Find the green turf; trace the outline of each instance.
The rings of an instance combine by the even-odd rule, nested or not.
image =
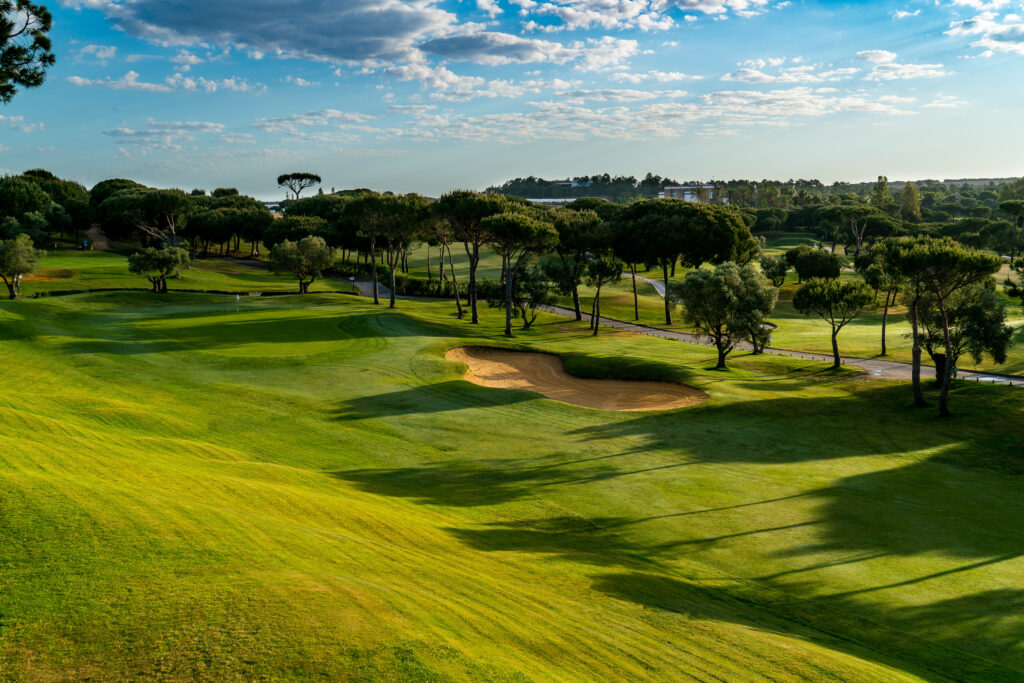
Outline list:
[[[949,422],[909,407],[909,388],[786,358],[736,356],[726,374],[709,369],[714,360],[705,348],[609,332],[594,340],[581,325],[545,317],[514,345],[563,354],[577,375],[674,379],[708,391],[709,403],[670,413],[608,413],[561,404],[524,392],[480,388],[461,380],[461,366],[444,360],[445,349],[463,343],[503,344],[500,312],[486,309],[479,328],[455,320],[447,303],[404,302],[393,312],[357,300],[318,296],[245,299],[238,314],[205,295],[124,293],[0,303],[3,439],[0,451],[0,679],[235,680],[323,678],[329,680],[1012,680],[1024,677],[1020,485],[1023,394],[1003,387],[957,385]]]
[[[129,272],[125,256],[111,252],[53,252],[41,260],[35,273],[25,279],[22,286],[22,296],[31,296],[43,292],[96,289],[101,288],[146,288],[150,286],[146,278]],[[275,275],[264,267],[220,259],[196,259],[190,268],[182,273],[181,279],[168,279],[170,290],[179,289],[235,291],[271,291],[278,292],[297,291],[297,286],[291,278]],[[322,279],[312,285],[310,292],[339,291],[354,291],[347,281]]]

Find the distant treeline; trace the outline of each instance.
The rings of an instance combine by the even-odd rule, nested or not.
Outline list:
[[[560,180],[547,180],[533,176],[509,180],[501,185],[487,188],[485,192],[537,199],[595,197],[600,197],[621,203],[636,199],[655,198],[665,185],[678,185],[677,180],[649,173],[641,181],[633,176],[613,176],[606,174],[583,176]]]
[[[706,181],[717,189],[714,195],[725,196],[731,205],[748,208],[777,208],[786,209],[824,203],[841,203],[859,199],[866,200],[874,190],[876,182],[851,183],[837,182],[827,185],[816,179],[760,180],[733,179]],[[500,185],[488,187],[486,192],[536,199],[598,197],[619,203],[627,203],[633,200],[656,197],[665,186],[682,184],[677,180],[648,172],[640,181],[634,176],[613,176],[607,173],[559,180],[549,180],[533,176],[509,180]],[[1001,200],[1016,198],[1023,190],[1018,179],[964,179],[943,181],[928,179],[915,181],[891,181],[892,190],[900,190],[910,182],[922,193],[922,205],[928,208],[936,204],[953,202],[968,210],[980,205],[995,210]],[[950,211],[955,217],[958,211]]]

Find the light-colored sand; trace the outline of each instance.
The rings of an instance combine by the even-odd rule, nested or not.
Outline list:
[[[481,386],[534,391],[555,400],[601,410],[634,411],[668,410],[698,404],[708,399],[708,395],[702,391],[670,382],[628,381],[578,378],[567,373],[560,358],[548,354],[515,352],[477,347],[459,347],[446,353],[446,359],[466,363],[469,367],[465,380]]]

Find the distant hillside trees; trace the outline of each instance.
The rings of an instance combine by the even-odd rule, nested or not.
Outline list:
[[[89,225],[91,212],[88,194],[82,186],[71,181],[63,180],[44,170],[36,169],[20,175],[0,178],[0,237],[10,238],[20,234],[27,234],[37,246],[42,246],[59,237],[86,230]]]
[[[640,180],[633,176],[613,176],[606,173],[589,176],[581,176],[565,180],[547,180],[533,176],[506,181],[501,185],[488,188],[486,192],[520,197],[534,198],[606,197],[618,203],[634,199],[657,197],[665,185],[679,185],[678,181],[650,173]]]

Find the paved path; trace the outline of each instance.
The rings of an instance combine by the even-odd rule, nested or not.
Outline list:
[[[907,380],[912,379],[912,364],[887,360],[841,357],[842,364],[860,368],[872,376],[881,378]],[[599,322],[606,326],[639,334],[713,347],[713,343],[709,338],[699,335],[673,331],[602,317]],[[1024,386],[1024,376],[1001,375],[961,370],[957,377],[970,381],[982,381],[988,383],[1003,383],[1015,386]],[[833,357],[829,354],[822,354],[773,348],[766,348],[763,353],[774,355],[780,355],[809,360],[833,362]],[[575,313],[572,309],[556,306],[550,306],[543,309],[547,312],[564,317],[575,318]],[[921,375],[924,380],[935,376],[933,366],[922,365]],[[744,342],[737,345],[737,350],[751,351],[753,347]],[[590,322],[590,314],[584,312],[584,320]]]
[[[85,233],[87,239],[92,250],[103,251],[107,251],[111,249],[110,241],[102,232],[99,225],[94,224]]]
[[[663,281],[638,275],[636,277],[637,281],[642,281],[652,286],[660,297],[664,298],[666,293],[666,289]],[[626,271],[623,275],[631,278],[632,274]]]
[[[888,360],[841,357],[841,364],[858,368],[874,377],[908,381],[912,379],[912,364]],[[662,329],[601,316],[600,323],[609,327],[639,334],[706,346],[713,346],[713,342],[705,336]],[[1024,376],[1001,375],[961,370],[958,374],[959,379],[1024,387]],[[773,348],[766,348],[763,353],[831,363],[834,358],[829,354],[822,354]],[[575,319],[575,312],[571,309],[559,306],[543,306],[541,310],[558,316]],[[363,297],[372,297],[372,281],[354,281],[355,285]],[[934,377],[933,366],[922,365],[921,372],[922,379],[927,380]],[[389,297],[389,288],[379,283],[379,297],[383,301]],[[744,342],[737,345],[737,350],[752,351],[751,345]],[[417,297],[397,296],[402,299],[439,300],[431,297]],[[583,313],[584,322],[590,322],[590,313]]]

